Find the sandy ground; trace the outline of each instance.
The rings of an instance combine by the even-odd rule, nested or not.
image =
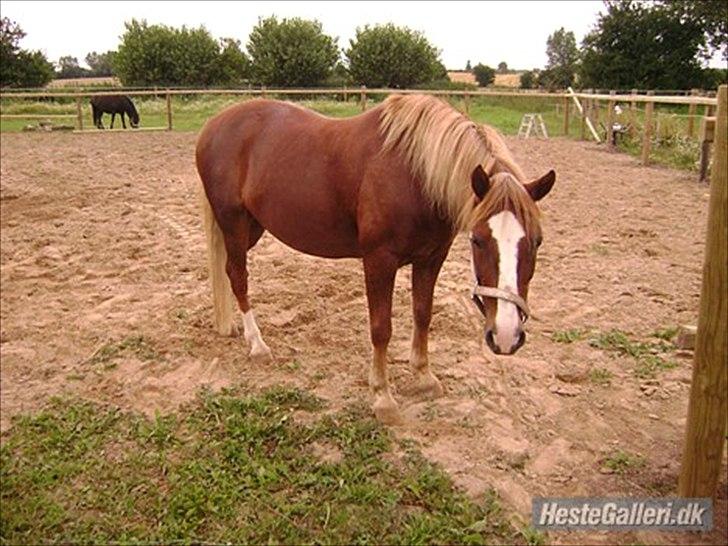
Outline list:
[[[328,261],[297,254],[266,234],[250,255],[251,296],[261,329],[276,358],[271,364],[257,365],[249,360],[242,338],[222,338],[213,333],[203,237],[198,213],[193,133],[117,134],[88,135],[50,134],[2,134],[1,139],[1,307],[0,358],[1,429],[7,430],[15,414],[37,410],[53,395],[68,393],[145,412],[173,410],[204,386],[291,384],[308,389],[327,399],[333,409],[353,400],[368,400],[366,373],[370,352],[362,270],[357,260]],[[647,383],[633,376],[634,361],[590,347],[586,341],[561,345],[550,340],[551,332],[568,328],[621,329],[642,340],[658,328],[696,322],[708,194],[693,174],[661,168],[645,168],[626,155],[610,153],[593,144],[553,139],[546,141],[508,139],[518,161],[535,177],[554,167],[558,176],[555,189],[543,202],[545,237],[529,301],[536,316],[527,325],[529,341],[515,357],[496,357],[484,351],[480,317],[467,299],[470,280],[467,238],[458,237],[437,284],[430,348],[432,366],[447,390],[444,398],[426,402],[397,393],[412,377],[407,362],[411,322],[408,268],[397,277],[390,375],[408,423],[395,433],[419,441],[425,454],[445,467],[457,483],[476,496],[493,486],[514,511],[527,517],[532,496],[659,496],[675,494],[691,373],[691,358],[678,358],[679,365]],[[552,533],[554,543],[726,542],[725,523],[712,535]],[[603,458],[619,450],[643,456],[644,465],[624,474],[603,474]],[[607,369],[614,375],[610,385],[598,385],[588,378],[593,368]],[[725,515],[726,479],[720,487],[716,521]],[[113,343],[119,349],[115,359],[101,358]]]

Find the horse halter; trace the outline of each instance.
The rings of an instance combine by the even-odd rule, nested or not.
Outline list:
[[[523,298],[511,291],[493,287],[489,287],[476,284],[473,289],[472,298],[476,306],[483,316],[487,318],[484,304],[480,296],[505,300],[514,304],[517,306],[522,322],[525,323],[531,314],[527,303]]]

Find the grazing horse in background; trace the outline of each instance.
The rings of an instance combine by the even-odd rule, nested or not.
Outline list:
[[[98,96],[92,97],[91,101],[92,112],[94,124],[98,129],[104,129],[102,121],[102,117],[104,113],[112,114],[110,128],[113,129],[116,114],[120,114],[123,128],[126,129],[125,114],[129,116],[130,124],[132,128],[137,128],[139,124],[139,115],[133,103],[129,97],[120,95]]]
[[[230,295],[231,288],[243,314],[244,338],[251,344],[251,356],[269,358],[271,354],[256,323],[248,297],[247,253],[267,230],[285,244],[304,253],[327,258],[359,257],[363,262],[373,355],[369,378],[374,397],[373,409],[380,422],[396,423],[400,420],[397,405],[391,394],[386,371],[386,354],[391,335],[392,294],[397,269],[411,263],[414,324],[410,361],[416,376],[409,392],[437,396],[444,391],[429,367],[427,345],[435,281],[457,232],[470,231],[475,288],[472,295],[485,318],[485,340],[493,352],[512,355],[526,341],[522,325],[528,315],[527,294],[541,238],[537,201],[549,192],[556,178],[553,170],[530,183],[508,151],[501,136],[492,128],[477,125],[443,101],[426,95],[392,96],[366,113],[347,119],[331,119],[289,103],[256,99],[230,107],[207,122],[198,139],[195,158],[205,193],[203,200],[217,330],[229,336],[235,332]]]

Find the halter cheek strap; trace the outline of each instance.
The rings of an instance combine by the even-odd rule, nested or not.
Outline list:
[[[481,313],[485,316],[485,308],[483,302],[479,296],[488,297],[505,300],[510,302],[516,305],[521,313],[524,324],[530,315],[530,311],[527,302],[520,296],[508,290],[504,290],[499,288],[476,285],[473,289],[472,294],[473,300]]]

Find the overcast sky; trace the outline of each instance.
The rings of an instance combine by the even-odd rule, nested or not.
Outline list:
[[[503,60],[512,68],[542,67],[546,63],[545,48],[548,35],[562,26],[574,32],[578,41],[589,31],[603,5],[601,1],[445,2],[201,2],[76,2],[68,1],[34,2],[2,0],[2,16],[16,21],[27,34],[20,46],[26,49],[41,49],[54,63],[63,55],[76,56],[80,63],[90,51],[104,52],[118,47],[119,37],[124,33],[124,22],[136,18],[177,27],[204,25],[216,38],[229,37],[239,39],[245,46],[249,33],[260,17],[270,16],[315,18],[321,22],[326,33],[338,38],[339,47],[348,47],[358,25],[392,22],[424,32],[430,41],[441,50],[443,63],[450,69],[464,68],[468,59],[474,64],[481,62],[494,67]]]
[[[543,67],[546,62],[545,48],[548,35],[561,27],[574,32],[578,43],[592,28],[604,4],[599,0],[560,1],[404,2],[322,2],[312,1],[290,2],[180,2],[133,2],[129,1],[79,2],[70,1],[34,2],[2,0],[1,15],[16,21],[27,34],[21,44],[23,49],[41,49],[53,63],[65,55],[75,56],[82,65],[85,57],[90,51],[104,52],[118,47],[119,37],[124,33],[124,22],[135,18],[176,27],[204,25],[216,38],[229,37],[240,40],[244,46],[250,31],[260,18],[275,14],[280,17],[300,17],[319,20],[327,34],[337,37],[339,48],[347,48],[357,26],[390,22],[422,31],[442,53],[441,58],[448,69],[463,69],[468,59],[474,65],[480,62],[495,67],[504,60],[510,68],[527,69]]]

